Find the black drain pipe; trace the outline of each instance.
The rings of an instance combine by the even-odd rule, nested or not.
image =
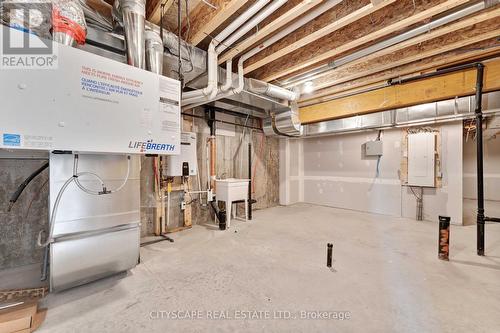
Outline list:
[[[478,62],[477,67],[476,91],[475,100],[476,130],[477,158],[477,201],[478,199],[477,208],[477,254],[480,256],[484,256],[485,244],[485,222],[493,222],[500,223],[500,218],[488,217],[484,215],[485,211],[484,206],[484,178],[483,161],[484,157],[483,146],[483,125],[482,102],[483,81],[484,75],[484,65]]]
[[[477,67],[476,90],[475,101],[476,129],[476,137],[477,151],[476,155],[477,159],[477,254],[484,257],[485,230],[484,201],[484,190],[483,157],[483,133],[482,98],[482,94],[484,70],[484,64],[478,64]]]
[[[500,223],[500,218],[486,217],[484,214],[484,182],[483,161],[484,157],[483,148],[483,128],[482,99],[484,75],[484,64],[480,63],[470,63],[462,65],[443,69],[438,71],[404,79],[392,79],[387,82],[390,85],[402,84],[410,82],[463,70],[475,68],[477,70],[475,100],[476,132],[476,137],[477,150],[476,154],[477,160],[477,254],[480,256],[484,256],[485,241],[485,222],[493,222]]]

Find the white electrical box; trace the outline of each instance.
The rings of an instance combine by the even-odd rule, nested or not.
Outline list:
[[[435,133],[417,133],[408,135],[408,185],[412,186],[431,187],[435,187],[435,150],[436,146]]]
[[[166,175],[172,177],[179,176],[183,176],[183,164],[187,162],[189,170],[189,175],[192,176],[197,175],[197,138],[196,133],[186,132],[181,133],[181,150],[180,155],[176,155],[168,156],[167,162]]]
[[[367,156],[382,156],[383,154],[383,145],[382,141],[378,140],[374,141],[369,141],[364,144],[364,149],[366,157]]]
[[[0,69],[0,98],[1,102],[0,123],[0,148],[15,149],[62,150],[81,152],[138,154],[156,154],[167,155],[180,153],[180,127],[181,123],[180,108],[180,85],[179,81],[165,77],[74,48],[58,44],[57,51],[58,68],[49,69]],[[11,28],[11,38],[18,39],[22,43],[25,34]]]

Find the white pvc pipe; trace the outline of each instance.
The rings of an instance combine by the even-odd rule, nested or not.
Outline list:
[[[241,26],[238,30],[226,39],[220,43],[220,44],[217,48],[217,53],[219,54],[225,50],[231,45],[269,16],[279,8],[285,4],[288,0],[274,0],[271,4],[261,11],[259,12],[248,21]],[[241,23],[237,24],[240,25]]]
[[[259,0],[252,6],[229,25],[212,40],[209,46],[208,53],[207,69],[208,75],[208,82],[205,88],[183,93],[183,97],[182,104],[185,105],[191,104],[187,101],[194,99],[209,97],[210,98],[215,98],[217,93],[218,79],[218,54],[216,50],[216,46],[234,32],[244,22],[251,17],[269,2],[271,0]]]
[[[232,59],[230,59],[226,61],[226,79],[225,84],[221,87],[221,91],[224,92],[228,91],[231,88],[232,84]]]
[[[218,41],[221,42],[224,40],[232,33],[241,26],[254,15],[262,9],[266,4],[270,2],[270,0],[257,0],[250,8],[240,15],[220,33],[214,38]]]
[[[285,37],[299,28],[303,26],[335,6],[343,0],[331,0],[323,3],[319,5],[307,13],[306,15],[302,16],[296,21],[284,29],[263,42],[253,49],[243,55],[247,59],[251,57]]]
[[[227,74],[226,82],[222,88],[217,90],[218,75],[218,54],[234,43],[251,29],[274,12],[280,7],[288,1],[284,0],[276,0],[257,15],[252,16],[267,4],[270,0],[259,0],[213,39],[209,48],[208,68],[209,82],[207,88],[184,93],[182,101],[182,105],[184,109],[192,107],[197,103],[206,102],[225,97],[229,95],[240,93],[244,87],[243,68],[240,69],[240,61],[238,64],[239,85],[235,88],[231,89],[232,83],[232,72],[231,68]],[[245,24],[235,32],[233,31],[243,24]],[[210,51],[213,46],[215,52],[211,53]],[[244,23],[250,17],[252,18],[246,23]],[[230,68],[229,63],[225,68]],[[227,79],[231,76],[230,80]]]
[[[239,59],[238,64],[238,86],[233,90],[234,94],[240,93],[244,88],[244,63],[245,61],[289,34],[306,24],[325,12],[338,4],[342,0],[335,0],[333,1],[328,1],[320,5],[280,32],[265,41],[256,47],[242,55]],[[286,99],[292,101],[298,99],[298,94],[295,93],[283,88],[273,86],[268,89],[269,96],[273,97]],[[278,91],[280,89],[283,91]]]

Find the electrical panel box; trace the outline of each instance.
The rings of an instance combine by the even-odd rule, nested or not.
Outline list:
[[[370,141],[365,143],[364,146],[365,155],[368,156],[382,156],[383,154],[383,142],[379,140],[375,141]]]
[[[176,155],[168,156],[167,161],[166,175],[171,177],[182,176],[183,174],[183,164],[187,162],[189,170],[189,175],[192,176],[197,175],[197,138],[196,133],[186,132],[181,133],[181,150],[180,155]]]
[[[431,187],[435,187],[435,152],[436,144],[435,133],[417,133],[408,135],[408,185],[412,186]]]
[[[0,98],[1,102],[0,123],[0,148],[12,149],[61,150],[80,152],[138,154],[154,154],[167,155],[180,153],[181,116],[180,111],[180,82],[172,79],[74,48],[62,45],[57,45],[57,68],[45,69],[0,69]],[[24,36],[33,37],[11,28],[11,39],[22,43]]]

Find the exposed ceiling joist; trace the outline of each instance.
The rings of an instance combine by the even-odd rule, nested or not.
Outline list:
[[[333,72],[343,68],[355,66],[355,65],[369,61],[373,59],[392,54],[396,52],[412,46],[417,45],[459,30],[465,28],[469,27],[474,25],[500,16],[500,7],[491,11],[482,13],[466,19],[460,20],[457,22],[431,31],[424,34],[373,53],[365,56],[359,59],[325,72],[316,75],[313,77],[315,89],[322,89],[335,84],[329,77]],[[301,81],[297,81],[296,84],[300,83],[307,80],[312,80],[309,78]],[[317,82],[317,80],[323,77],[325,78]]]
[[[190,36],[188,42],[194,45],[197,45],[220,26],[246,3],[249,2],[244,0],[211,0],[210,2],[216,9],[202,2],[190,13],[191,20],[190,25]]]
[[[346,82],[346,83],[322,90],[316,94],[303,99],[299,102],[299,106],[303,107],[322,103],[361,90],[385,83],[390,79],[397,77],[403,78],[407,76],[417,75],[423,72],[434,70],[441,67],[459,63],[472,61],[494,55],[495,56],[500,54],[500,46],[493,46],[492,40],[479,43],[477,50],[472,50],[468,52],[461,52],[457,51],[443,54],[430,58],[425,59],[399,67],[392,68],[381,73],[377,73],[372,75],[363,77],[353,81]]]
[[[320,3],[325,0],[304,0],[268,24],[261,28],[253,35],[247,38],[235,46],[230,50],[221,56],[218,63],[221,64],[238,55],[238,54],[251,46],[289,23]]]
[[[400,47],[392,47],[373,54],[353,63],[348,64],[333,71],[329,74],[335,77],[326,77],[314,82],[315,89],[323,89],[341,83],[349,81],[394,67],[409,63],[453,50],[485,40],[496,37],[500,35],[500,21],[495,21],[495,17],[500,15],[500,8],[496,10],[497,14],[488,18],[478,29],[471,29],[467,32],[462,31],[456,35],[449,37],[451,41],[453,36],[458,41],[447,44],[447,34],[460,29],[447,29],[453,26],[443,28],[443,33],[435,33],[432,38],[427,39],[421,38],[416,38],[417,40],[411,43],[412,39]],[[384,61],[372,62],[366,71],[356,71],[356,65],[367,62],[374,59],[379,58],[384,55],[392,55],[387,58],[381,58]],[[412,49],[409,49],[404,58],[398,58],[404,54],[396,53],[411,46],[414,46]],[[457,26],[465,29],[468,26],[462,26],[460,21]],[[415,47],[415,46],[425,42],[422,47]],[[472,25],[478,23],[478,21],[472,20],[476,23],[469,24]],[[443,38],[436,39],[438,36]],[[347,73],[355,73],[350,75]],[[387,51],[389,49],[393,50]]]
[[[316,30],[300,39],[287,45],[286,47],[282,48],[271,54],[245,67],[245,74],[253,71],[275,60],[285,56],[311,43],[360,19],[386,6],[395,2],[397,0],[385,0],[380,3],[381,4],[375,5],[371,3],[331,23],[320,29]]]
[[[173,4],[175,0],[157,0],[159,1],[155,1],[150,10],[151,10],[149,15],[148,16],[148,20],[153,23],[159,25],[160,23],[161,18],[162,2],[164,5],[164,14],[166,13]]]
[[[401,85],[396,85],[368,92],[358,95],[346,97],[323,103],[311,106],[304,107],[299,109],[300,120],[304,124],[369,113],[419,104],[433,102],[453,98],[457,96],[465,96],[474,94],[476,85],[476,69],[472,69],[408,83]],[[498,60],[488,62],[485,67],[484,80],[484,92],[494,91],[500,89],[500,60]]]
[[[412,25],[427,19],[468,2],[467,0],[449,0],[447,1],[392,24],[359,38],[323,53],[308,59],[292,66],[283,67],[283,69],[279,71],[266,76],[262,79],[265,81],[271,81],[296,72],[327,60],[340,54],[346,52],[370,42],[389,35],[397,31],[407,28]]]

